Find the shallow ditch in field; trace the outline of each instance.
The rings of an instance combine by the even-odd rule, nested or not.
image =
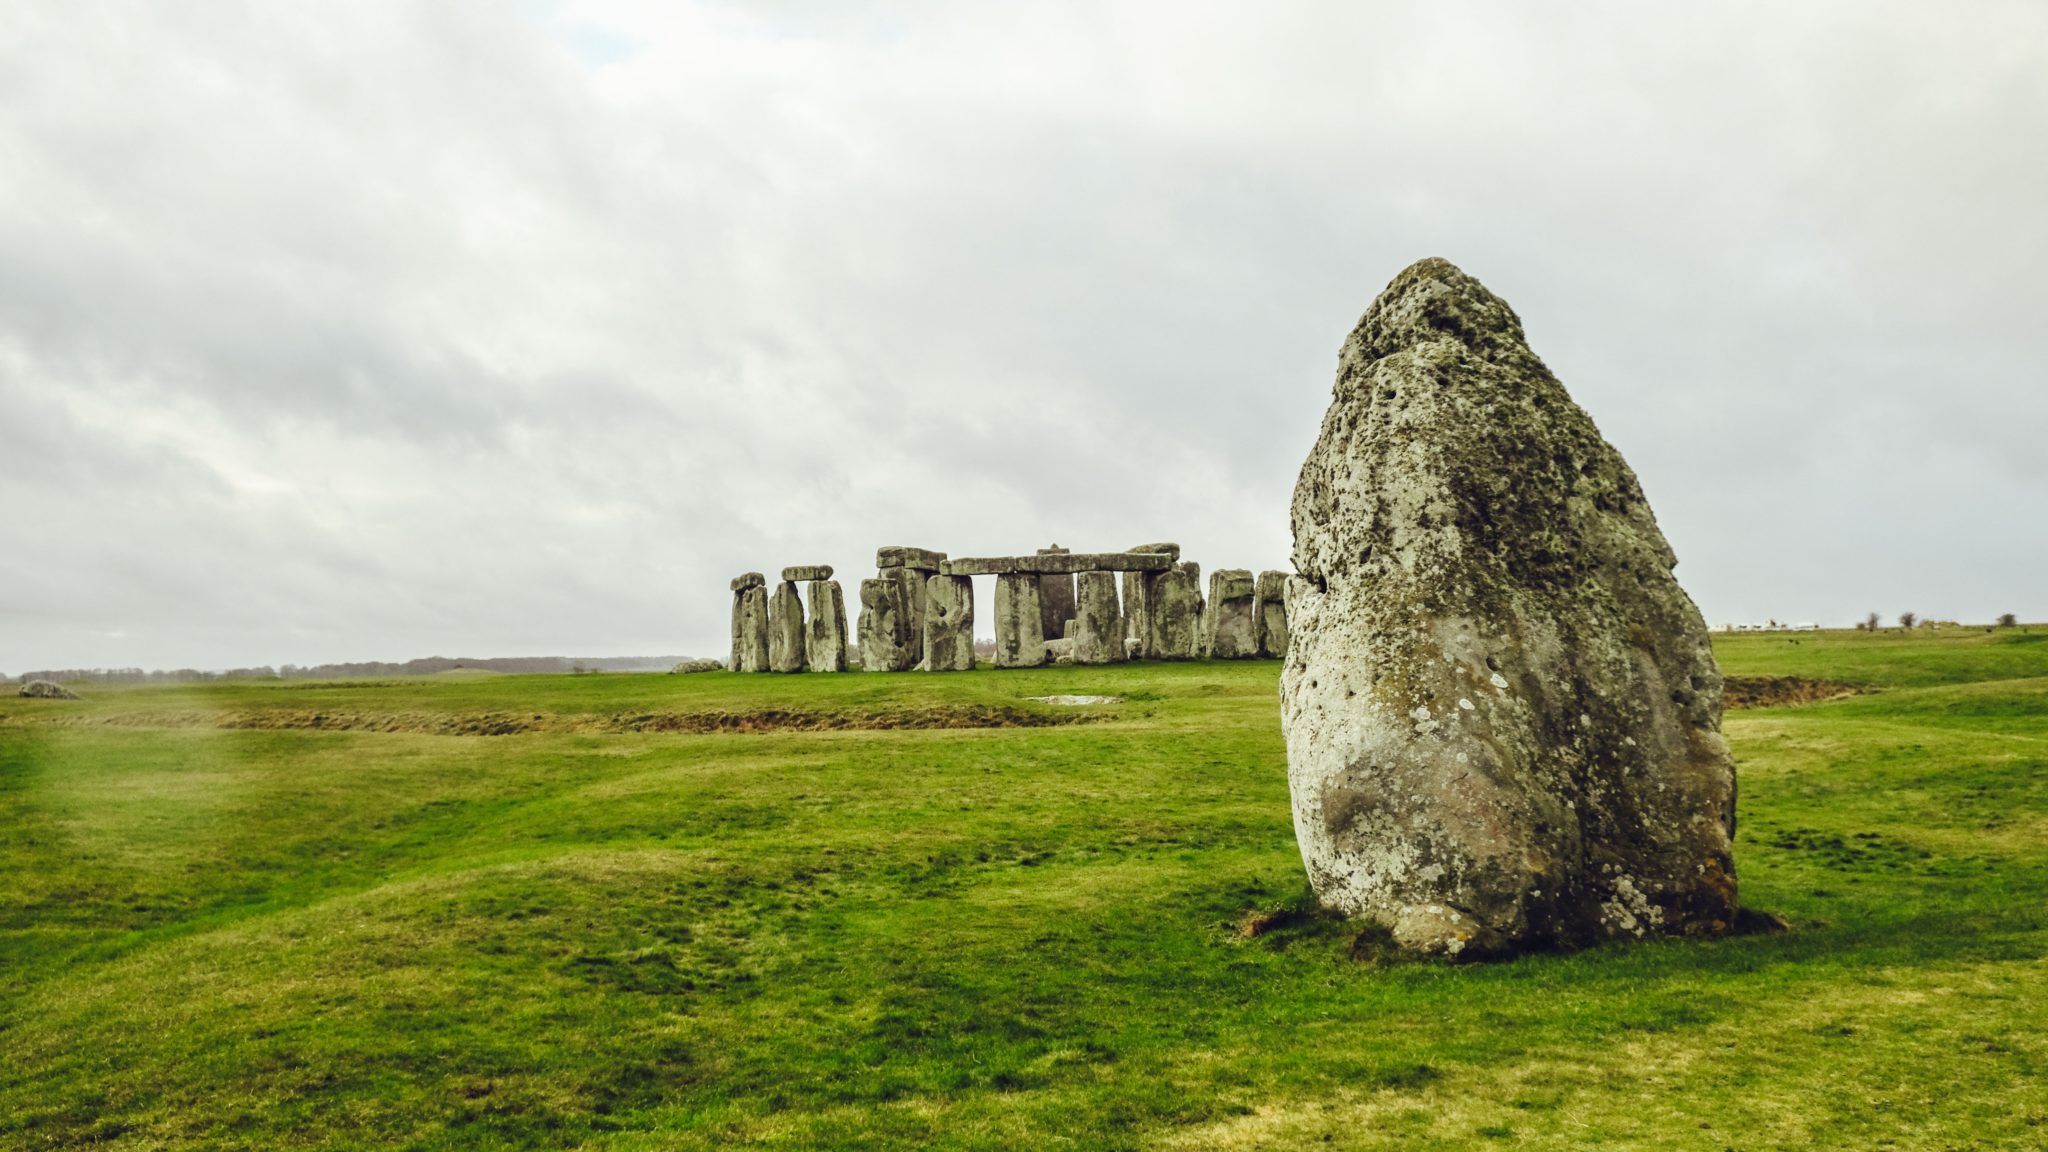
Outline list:
[[[326,730],[486,736],[537,733],[623,733],[642,732],[700,734],[808,731],[1028,728],[1070,725],[1108,718],[1099,714],[1042,711],[996,705],[947,705],[922,707],[840,710],[769,709],[730,711],[616,713],[607,715],[494,712],[471,713],[334,711],[326,710],[162,711],[54,718],[50,722],[67,726],[252,730]]]
[[[1867,689],[1853,684],[1793,676],[1774,677],[1725,677],[1723,688],[1723,706],[1728,709],[1753,709],[1824,702],[1862,694]]]

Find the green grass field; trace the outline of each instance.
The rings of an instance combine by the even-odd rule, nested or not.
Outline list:
[[[95,690],[82,702],[0,699],[0,1147],[11,1148],[1230,1148],[2048,1148],[2048,632],[1733,636],[1720,647],[1729,674],[1837,679],[1874,691],[1831,703],[1729,714],[1742,776],[1738,865],[1745,904],[1784,916],[1795,930],[1705,942],[1652,941],[1467,968],[1355,958],[1351,926],[1306,915],[1253,939],[1236,931],[1248,915],[1303,908],[1306,891],[1291,830],[1272,663],[951,675],[492,677]],[[1123,704],[1059,710],[1022,699],[1049,693],[1114,693]]]

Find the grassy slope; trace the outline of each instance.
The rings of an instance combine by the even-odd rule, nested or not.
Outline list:
[[[1732,636],[1721,651],[1728,672],[1850,680],[1885,690],[1838,703],[1730,716],[1743,774],[1741,856],[1745,900],[1795,920],[1797,932],[1702,943],[1652,942],[1475,968],[1357,963],[1345,928],[1314,920],[1249,942],[1228,929],[1245,912],[1301,901],[1270,664],[842,677],[523,677],[108,691],[82,703],[0,700],[0,1148],[106,1142],[118,1147],[817,1147],[1464,1146],[1668,1148],[2040,1147],[2048,1133],[2048,645],[2041,634]],[[710,735],[561,732],[500,736],[198,727],[195,716],[322,712],[364,717],[575,716],[792,708],[848,713],[994,704],[1048,692],[1121,693],[1106,722],[1057,728]]]

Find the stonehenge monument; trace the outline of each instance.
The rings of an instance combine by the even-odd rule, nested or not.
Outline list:
[[[1203,648],[1206,659],[1244,659],[1257,657],[1255,599],[1256,581],[1248,569],[1219,569],[1211,574],[1209,597],[1204,616],[1204,633]]]
[[[862,671],[966,671],[975,668],[974,576],[996,576],[993,621],[996,668],[1039,667],[1055,660],[1095,666],[1135,659],[1279,658],[1287,647],[1285,576],[1271,571],[1254,580],[1247,569],[1222,569],[1212,576],[1210,603],[1203,600],[1199,564],[1181,561],[1177,544],[1157,543],[1109,553],[1078,553],[1053,545],[1028,555],[948,558],[946,553],[902,545],[877,549],[877,576],[861,580],[854,638]],[[732,669],[747,672],[846,671],[848,629],[843,594],[829,564],[786,567],[771,594],[761,573],[746,573],[732,581]],[[808,582],[808,618],[797,583]]]

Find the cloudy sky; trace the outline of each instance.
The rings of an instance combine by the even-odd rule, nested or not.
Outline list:
[[[2048,4],[1147,4],[0,2],[0,667],[230,665],[443,655],[723,653],[731,575],[825,561],[857,581],[880,543],[980,553],[1177,540],[1204,566],[1284,567],[1291,485],[1327,402],[1338,345],[1376,292],[1412,259],[1447,256],[1513,303],[1545,359],[1638,471],[1708,620],[1853,620],[1863,613],[2048,617]]]

